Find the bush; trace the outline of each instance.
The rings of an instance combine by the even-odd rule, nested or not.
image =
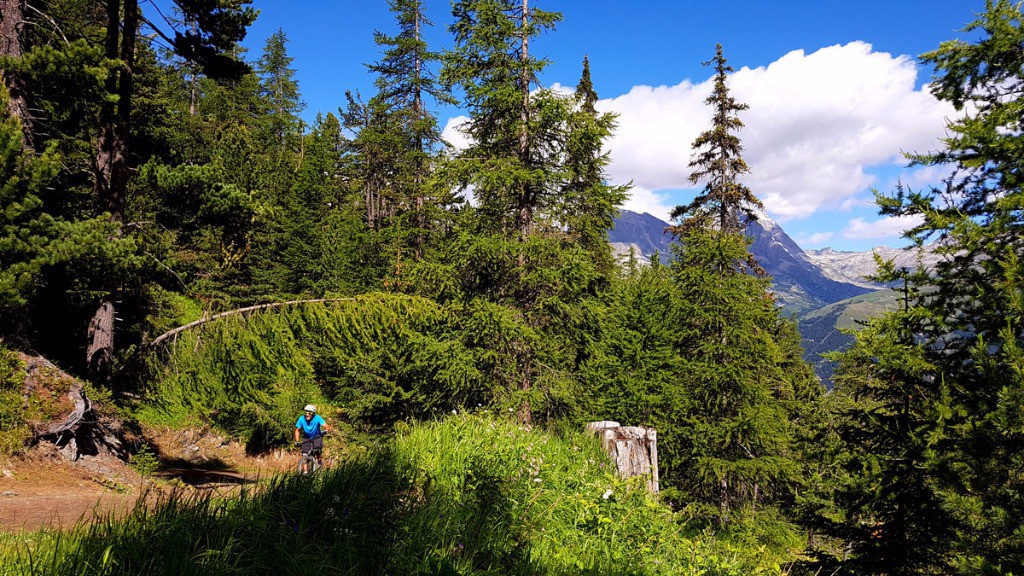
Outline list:
[[[12,455],[20,452],[31,435],[31,431],[24,418],[24,401],[22,396],[23,392],[25,373],[25,365],[14,352],[0,346],[0,455]]]

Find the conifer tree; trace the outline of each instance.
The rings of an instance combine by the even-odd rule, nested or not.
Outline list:
[[[264,148],[264,160],[260,164],[261,188],[266,199],[272,203],[283,203],[301,162],[302,122],[298,115],[305,106],[301,99],[298,83],[294,79],[295,70],[290,67],[293,59],[287,52],[288,37],[280,29],[267,39],[260,57],[255,67],[260,80],[262,100],[266,113],[262,119],[263,127],[256,135]],[[276,217],[289,218],[288,212],[280,212]]]
[[[100,109],[95,165],[94,190],[98,204],[116,226],[123,224],[125,199],[130,175],[130,141],[132,130],[132,99],[134,95],[135,67],[140,25],[144,21],[163,38],[169,42],[177,54],[202,66],[207,75],[214,77],[238,77],[249,69],[246,65],[236,60],[228,53],[235,43],[244,38],[246,26],[255,18],[255,11],[245,7],[249,0],[223,0],[214,4],[200,0],[180,0],[176,2],[186,19],[201,24],[196,30],[176,31],[172,38],[158,26],[144,19],[137,0],[106,0],[102,4],[106,14],[106,30],[103,43],[104,56],[108,62],[117,63],[108,73],[105,83],[106,95]],[[102,380],[110,379],[115,348],[114,333],[117,286],[107,285],[89,324],[86,351],[86,363],[92,373]]]
[[[1024,539],[1020,531],[1024,485],[1020,474],[1024,437],[1020,405],[1024,397],[1022,289],[1024,230],[1020,120],[1024,82],[1024,23],[1019,4],[995,0],[965,30],[983,32],[978,42],[947,41],[921,59],[935,66],[932,94],[953,104],[963,115],[948,122],[942,151],[910,156],[914,164],[949,168],[953,172],[941,185],[916,192],[900,187],[890,196],[876,194],[882,215],[917,217],[922,222],[904,233],[920,247],[930,240],[942,257],[933,270],[904,271],[883,264],[879,278],[907,282],[906,308],[864,329],[842,365],[843,382],[859,391],[870,405],[855,411],[851,442],[876,466],[851,470],[854,483],[844,509],[846,520],[833,530],[849,539],[855,552],[846,564],[862,573],[915,574],[929,573],[1006,574],[1024,571]]]
[[[426,183],[432,171],[432,164],[443,142],[436,118],[429,110],[429,101],[438,104],[455,104],[448,90],[437,81],[432,67],[440,60],[440,54],[430,50],[423,37],[426,27],[433,25],[425,16],[423,0],[389,0],[389,5],[395,16],[399,29],[398,34],[391,36],[378,31],[374,36],[375,43],[385,48],[382,59],[368,68],[378,76],[375,83],[378,89],[377,99],[386,107],[387,113],[395,117],[391,124],[399,133],[394,181],[391,186],[398,189],[395,194],[412,217],[407,220],[416,229],[411,233],[418,250],[422,246],[427,229],[428,197]]]
[[[611,136],[615,126],[615,115],[607,113],[599,114],[595,108],[598,98],[591,79],[589,58],[584,57],[583,71],[575,92],[576,110],[569,116],[565,149],[565,168],[567,180],[563,187],[563,214],[560,219],[564,222],[571,240],[577,241],[594,257],[603,273],[609,274],[614,264],[606,234],[612,227],[620,205],[625,200],[629,186],[614,186],[606,183],[604,171],[610,161],[608,152],[602,150],[603,143]]]
[[[455,47],[445,55],[441,79],[448,84],[459,86],[463,92],[463,103],[471,117],[463,129],[472,144],[460,154],[450,168],[461,187],[472,187],[478,200],[480,215],[489,230],[525,238],[533,231],[536,217],[549,217],[558,195],[562,169],[557,159],[563,143],[563,127],[568,111],[566,100],[548,90],[532,92],[537,76],[548,62],[530,55],[528,42],[561,20],[561,14],[529,8],[527,0],[461,0],[453,4]]]
[[[769,292],[769,279],[750,274],[736,264],[747,260],[749,241],[740,234],[694,228],[687,231],[675,247],[676,258],[672,265],[679,298],[675,345],[681,360],[674,426],[678,427],[677,441],[668,447],[680,474],[674,481],[700,501],[716,505],[718,522],[729,522],[734,510],[781,497],[799,479],[801,471],[793,446],[794,433],[789,406],[807,383],[807,367],[795,371],[793,366],[803,366],[799,349],[785,345],[783,320]]]
[[[756,219],[753,209],[763,207],[759,199],[745,186],[738,181],[739,177],[750,171],[741,156],[742,146],[736,132],[744,126],[736,114],[749,106],[738,102],[730,95],[727,84],[727,74],[733,70],[723,55],[722,46],[717,44],[715,57],[703,65],[713,64],[716,69],[712,94],[704,101],[713,108],[712,128],[700,134],[693,143],[696,154],[689,167],[696,168],[689,178],[691,183],[706,182],[703,189],[687,206],[677,206],[671,213],[672,219],[683,219],[672,230],[678,235],[695,226],[706,227],[713,224],[722,232],[738,232],[742,230],[745,222]]]
[[[713,62],[716,72],[712,95],[705,101],[713,110],[712,128],[695,139],[692,182],[706,181],[705,187],[689,205],[677,207],[671,214],[681,222],[670,229],[679,239],[672,266],[679,297],[676,349],[683,360],[678,384],[675,417],[681,430],[670,448],[673,457],[688,474],[676,480],[683,489],[707,504],[715,504],[718,522],[727,523],[738,506],[756,508],[763,500],[782,497],[802,474],[793,444],[795,432],[792,422],[797,398],[815,394],[799,350],[769,291],[770,282],[753,260],[743,228],[761,202],[737,178],[748,171],[740,155],[742,146],[734,131],[743,126],[735,113],[748,107],[729,96],[726,74],[731,71],[718,44]]]

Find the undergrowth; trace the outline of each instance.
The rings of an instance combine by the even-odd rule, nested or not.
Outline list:
[[[0,455],[11,455],[19,452],[23,447],[26,440],[30,437],[31,431],[24,418],[23,398],[22,397],[25,373],[25,365],[14,352],[0,345]]]
[[[0,543],[0,561],[5,575],[114,574],[300,574],[317,573],[382,574],[448,574],[743,575],[780,573],[786,550],[754,546],[736,531],[727,537],[689,523],[649,495],[638,482],[614,478],[595,439],[581,436],[566,439],[524,430],[511,423],[484,415],[451,417],[442,422],[409,428],[387,445],[362,454],[317,477],[280,476],[264,486],[225,500],[170,495],[157,505],[141,506],[125,519],[107,518],[65,533],[51,532],[6,536]]]

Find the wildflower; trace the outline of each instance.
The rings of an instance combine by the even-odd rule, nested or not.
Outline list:
[[[543,481],[542,480],[540,477],[537,477],[536,479],[535,477],[533,481],[538,483]]]
[[[602,499],[607,500],[613,495],[613,489],[609,489],[602,495]]]

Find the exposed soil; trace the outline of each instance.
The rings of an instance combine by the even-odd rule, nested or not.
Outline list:
[[[295,452],[280,451],[258,456],[247,455],[243,446],[205,430],[150,429],[143,434],[159,461],[159,468],[146,478],[118,458],[107,454],[82,457],[72,463],[53,444],[41,443],[21,456],[0,461],[0,531],[34,531],[42,528],[61,529],[113,515],[118,516],[129,513],[143,495],[152,500],[161,493],[172,490],[201,492],[210,490],[227,497],[241,485],[251,484],[291,469],[296,458]]]

